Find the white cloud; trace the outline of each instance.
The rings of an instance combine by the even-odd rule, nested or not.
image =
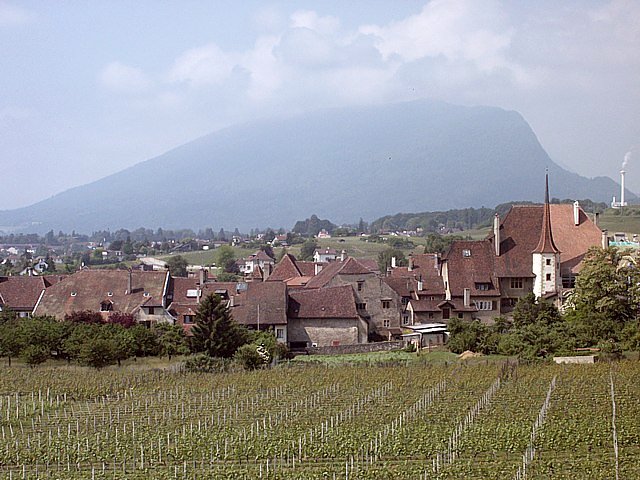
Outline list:
[[[31,13],[24,9],[4,2],[0,2],[0,26],[5,26],[22,25],[30,22],[33,18]]]
[[[99,81],[105,87],[111,90],[122,93],[137,93],[145,91],[151,86],[151,82],[145,73],[141,70],[137,68],[125,65],[119,62],[112,62],[105,67],[99,74]]]
[[[491,2],[478,2],[471,0],[433,0],[424,6],[421,12],[385,26],[367,25],[360,28],[361,34],[376,36],[376,45],[386,60],[397,54],[405,63],[423,58],[441,56],[452,61],[466,60],[474,62],[480,70],[489,71],[495,68],[503,68],[509,65],[505,55],[510,43],[513,31],[504,25],[504,16],[499,7]]]
[[[290,18],[291,20],[290,24],[291,28],[306,28],[317,32],[324,35],[333,34],[337,32],[340,26],[340,22],[338,18],[331,16],[319,16],[316,11],[301,10],[293,13]]]
[[[232,54],[223,51],[214,43],[205,46],[189,50],[177,58],[169,74],[169,80],[173,82],[182,82],[187,83],[193,86],[203,86],[207,85],[218,84],[229,78],[236,63]]]

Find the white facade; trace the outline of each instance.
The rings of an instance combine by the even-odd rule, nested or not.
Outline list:
[[[560,253],[533,253],[533,267],[532,269],[535,276],[533,288],[534,295],[538,298],[550,293],[559,293],[561,287],[560,266]]]

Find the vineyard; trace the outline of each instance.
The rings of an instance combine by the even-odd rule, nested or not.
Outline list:
[[[416,363],[400,366],[301,366],[244,373],[207,374],[109,369],[100,372],[81,368],[0,368],[0,478],[19,479],[51,478],[80,479],[228,479],[467,479],[628,479],[640,477],[640,362],[627,363],[564,366],[485,362],[438,365]]]

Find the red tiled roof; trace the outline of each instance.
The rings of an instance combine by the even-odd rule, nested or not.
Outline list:
[[[314,262],[300,261],[296,261],[296,264],[302,276],[313,277],[315,274],[316,263]],[[326,265],[326,263],[318,263],[318,265]]]
[[[128,313],[134,313],[141,305],[161,306],[166,282],[168,277],[168,272],[148,272],[135,270],[131,272],[132,278],[132,293],[127,292],[128,286],[129,272],[125,270],[94,270],[86,269],[78,272],[57,283],[46,290],[35,311],[36,315],[51,315],[61,319],[67,314],[77,311],[100,311],[101,300],[107,297],[113,302],[113,311]]]
[[[285,254],[280,261],[276,265],[270,276],[266,280],[270,282],[279,281],[284,281],[291,278],[303,276],[302,273],[298,267],[297,262],[294,256],[290,254]]]
[[[44,277],[34,276],[12,276],[8,277],[0,277],[0,301],[5,305],[15,311],[32,311],[45,288],[49,286]]]
[[[287,300],[287,292],[286,285],[281,282],[261,282],[247,284],[247,290],[235,296],[233,300],[234,306],[230,308],[233,316],[237,323],[248,325],[256,325],[259,320],[260,325],[268,325],[287,324],[287,318],[286,310]]]
[[[399,277],[409,277],[422,280],[423,284],[423,290],[424,294],[444,294],[444,285],[439,266],[439,254],[416,254],[412,255],[409,261],[413,263],[412,271],[406,267],[400,267],[396,268],[391,271],[391,276],[396,278]]]
[[[344,261],[339,261],[331,262],[323,267],[323,269],[307,283],[307,288],[320,288],[326,286],[336,275],[373,275],[374,273],[363,265],[353,257],[349,257]]]
[[[501,222],[501,255],[495,259],[496,273],[501,277],[532,277],[532,254],[540,239],[542,229],[544,213],[544,205],[527,205],[525,206],[513,206]],[[589,247],[601,245],[602,231],[591,221],[583,210],[579,207],[579,225],[574,225],[573,204],[551,204],[550,209],[550,220],[554,243],[560,251],[561,274],[578,273],[581,267],[581,261]],[[493,245],[493,235],[489,235],[489,240]]]
[[[498,277],[494,274],[495,268],[494,262],[495,254],[492,245],[488,240],[472,241],[454,241],[447,252],[444,259],[447,263],[449,284],[449,288],[452,296],[462,296],[465,288],[470,288],[471,296],[486,296],[491,297],[500,295]],[[489,290],[481,290],[476,288],[478,283],[491,283]],[[470,251],[468,257],[462,253],[466,250]]]
[[[404,277],[384,277],[383,281],[391,288],[401,297],[411,297],[413,292],[415,292],[417,288],[417,282],[414,278]]]
[[[289,306],[288,310],[290,318],[305,319],[357,318],[356,300],[354,294],[353,289],[349,284],[344,286],[330,287],[327,288],[294,290],[289,293]]]

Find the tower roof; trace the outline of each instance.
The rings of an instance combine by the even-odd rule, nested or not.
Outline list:
[[[533,253],[550,253],[559,254],[560,252],[554,243],[551,225],[551,219],[549,199],[548,172],[545,176],[545,200],[543,214],[543,220],[540,239],[537,246],[533,251]]]

